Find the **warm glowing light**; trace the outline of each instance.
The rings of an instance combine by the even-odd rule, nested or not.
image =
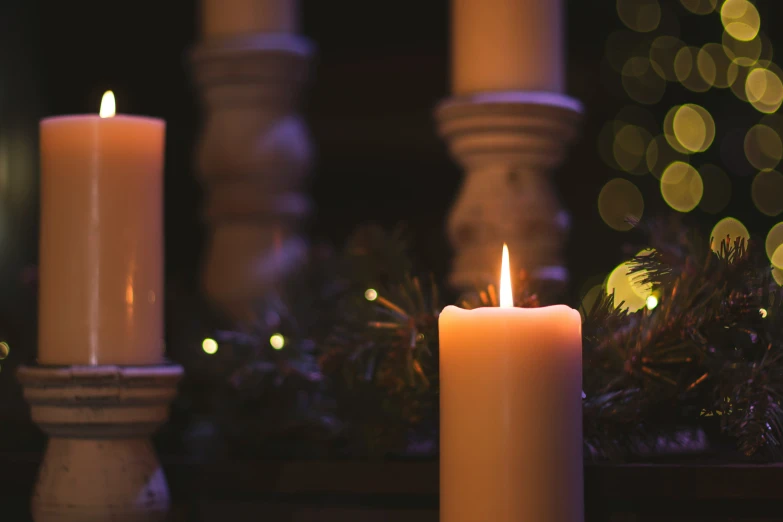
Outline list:
[[[657,180],[661,178],[664,171],[671,163],[676,161],[689,162],[688,155],[671,147],[665,135],[659,135],[652,140],[647,149],[646,156],[647,166],[649,170]]]
[[[737,77],[738,71],[738,67],[727,54],[723,45],[715,43],[708,43],[699,50],[696,61],[698,70],[701,76],[707,84],[717,88],[727,88],[733,84]]]
[[[374,301],[378,298],[378,293],[375,289],[371,288],[370,288],[365,291],[364,296],[366,300],[370,301]]]
[[[648,310],[652,310],[656,308],[657,307],[659,303],[658,299],[655,295],[651,295],[647,297],[646,302],[646,306]]]
[[[650,59],[651,65],[655,72],[663,79],[670,81],[676,81],[678,80],[674,65],[675,65],[675,58],[679,52],[685,45],[680,39],[668,35],[664,35],[656,38],[652,43],[650,47]]]
[[[647,299],[651,294],[651,288],[637,284],[633,281],[641,275],[637,274],[630,276],[629,272],[631,267],[630,262],[626,262],[617,266],[607,278],[606,287],[607,294],[614,294],[614,303],[617,308],[629,309],[632,313],[646,306]]]
[[[726,31],[734,38],[741,41],[750,41],[756,37],[760,28],[760,17],[756,7],[747,0],[726,0],[722,5],[720,13],[722,22]]]
[[[780,269],[776,267],[775,266],[772,270],[772,276],[775,281],[779,286],[783,286],[783,270]]]
[[[110,90],[105,92],[102,98],[100,108],[99,114],[101,118],[107,118],[115,116],[116,108],[114,93]]]
[[[746,242],[750,239],[750,235],[746,227],[738,220],[730,216],[719,221],[712,230],[711,235],[711,249],[714,251],[720,251],[721,242],[728,239],[729,244],[733,244],[736,239],[743,238]]]
[[[660,182],[660,188],[663,198],[670,207],[680,212],[689,212],[696,208],[701,200],[703,193],[703,182],[699,174],[693,166],[683,162],[674,162],[667,167],[662,176]]]
[[[658,0],[617,0],[616,7],[618,16],[621,20],[628,28],[637,32],[650,32],[656,29],[660,23],[661,15],[661,9]]]
[[[501,272],[500,278],[499,305],[502,308],[514,307],[510,272],[509,252],[507,246],[504,242],[502,253]]]
[[[709,14],[715,11],[717,7],[718,0],[681,0],[682,5],[691,12],[695,14],[704,15]]]
[[[707,82],[702,76],[698,67],[697,58],[701,50],[696,47],[684,47],[678,51],[674,61],[674,70],[678,81],[687,89],[694,92],[705,92],[711,87],[711,83]]]
[[[751,190],[752,200],[759,211],[768,216],[776,216],[783,212],[783,175],[776,171],[770,170],[759,172],[755,177],[752,183]]]
[[[722,211],[729,204],[731,197],[732,187],[730,178],[723,170],[716,166],[711,164],[704,164],[699,169],[699,173],[702,179],[703,187],[703,194],[698,207],[705,212],[712,214],[716,214]]]
[[[692,151],[688,150],[680,143],[675,134],[674,127],[674,118],[681,106],[674,106],[669,110],[664,118],[663,127],[663,133],[669,146],[675,151],[682,154],[691,154]],[[663,168],[669,165],[667,163]],[[664,172],[662,168],[660,172]]]
[[[707,110],[698,105],[692,104],[686,104],[677,108],[672,119],[672,129],[676,140],[683,148],[690,152],[703,152],[707,150],[713,142],[715,135],[715,124],[713,119]]]
[[[763,308],[762,307],[759,311],[760,314],[762,318],[766,318],[768,314],[767,310]]]
[[[771,261],[775,253],[780,246],[783,245],[783,221],[773,226],[768,233],[765,242],[765,250],[768,257]]]
[[[285,345],[285,339],[283,335],[278,333],[271,336],[269,341],[272,348],[276,350],[281,350]]]
[[[666,83],[654,69],[649,59],[643,57],[635,56],[628,59],[624,65],[621,72],[621,76],[623,87],[630,98],[639,103],[649,105],[657,103],[660,101],[665,91]]]
[[[8,343],[4,341],[0,343],[0,360],[7,358],[10,352],[10,347]]]
[[[210,355],[214,354],[218,351],[219,345],[214,339],[210,338],[205,338],[202,342],[202,348],[204,352]]]
[[[779,73],[768,68],[760,67],[756,67],[748,73],[745,83],[745,93],[748,101],[760,112],[768,114],[776,112],[780,107],[783,102],[783,82],[780,77]]]
[[[747,131],[744,142],[744,150],[747,158],[751,165],[760,170],[766,170],[775,168],[780,162],[783,157],[783,143],[778,133],[767,125],[757,124]]]
[[[722,44],[724,51],[731,61],[737,65],[745,67],[752,66],[761,58],[763,50],[763,43],[761,38],[757,37],[749,41],[740,41],[733,38],[728,32],[724,32],[722,38]]]
[[[652,138],[648,132],[639,126],[633,125],[623,125],[615,135],[613,147],[613,158],[617,164],[623,171],[636,174],[644,174],[648,171],[645,159],[646,152],[648,145]]]
[[[622,178],[615,178],[603,186],[598,198],[598,208],[600,216],[609,227],[619,231],[627,231],[634,227],[628,220],[640,220],[644,210],[644,201],[640,190],[631,182]]]

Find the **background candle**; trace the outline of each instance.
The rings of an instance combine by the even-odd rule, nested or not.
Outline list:
[[[298,31],[298,0],[202,0],[202,33],[205,38],[215,38],[257,33],[292,33]]]
[[[56,365],[87,364],[149,365],[163,362],[163,255],[162,232],[162,180],[165,126],[162,120],[142,117],[122,116],[102,118],[97,115],[60,116],[43,120],[40,125],[41,155],[41,205],[38,363]]]
[[[454,94],[469,94],[478,92],[519,90],[563,92],[565,87],[564,76],[564,16],[562,0],[452,0],[452,89]]]
[[[560,305],[537,309],[507,308],[482,308],[468,311],[449,305],[439,318],[441,419],[440,426],[440,505],[442,522],[518,522],[522,521],[579,522],[583,520],[583,486],[581,380],[581,320],[578,311]]]

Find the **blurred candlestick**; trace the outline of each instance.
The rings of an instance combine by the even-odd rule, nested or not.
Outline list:
[[[205,39],[236,36],[257,33],[295,33],[298,29],[298,0],[203,0],[202,7],[202,32]]]
[[[565,87],[564,58],[564,14],[561,0],[452,0],[452,91],[456,96],[488,91],[509,91],[514,90],[564,92]]]

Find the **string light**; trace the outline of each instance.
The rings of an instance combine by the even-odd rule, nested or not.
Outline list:
[[[269,342],[272,348],[276,350],[281,350],[285,345],[285,339],[283,335],[276,333],[271,336]]]
[[[218,351],[219,345],[214,339],[210,338],[205,338],[202,342],[202,349],[206,354],[213,355]]]
[[[374,301],[377,299],[378,295],[377,291],[372,288],[370,288],[365,291],[364,296],[366,300],[370,301]]]

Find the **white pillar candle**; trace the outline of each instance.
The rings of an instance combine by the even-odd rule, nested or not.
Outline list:
[[[454,94],[461,95],[487,91],[504,91],[517,90],[563,92],[565,88],[564,57],[564,19],[563,0],[452,0],[452,89]]]
[[[202,33],[205,38],[217,38],[259,33],[297,33],[299,24],[298,17],[298,0],[202,0]]]
[[[504,245],[503,277],[501,283],[500,307],[463,310],[450,305],[441,313],[439,321],[440,349],[440,522],[582,522],[583,516],[582,408],[581,400],[581,320],[578,311],[562,305],[533,309],[513,308],[506,250]]]
[[[40,122],[41,192],[39,317],[38,362],[49,365],[151,365],[163,362],[163,267],[162,186],[165,122],[159,119],[114,114],[114,96],[104,98],[100,114],[53,117]]]

